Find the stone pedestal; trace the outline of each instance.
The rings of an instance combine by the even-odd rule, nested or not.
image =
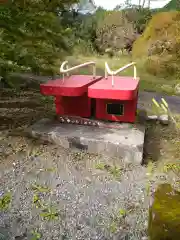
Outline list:
[[[118,128],[109,128],[103,127],[87,126],[72,124],[62,124],[57,121],[48,119],[43,119],[31,126],[27,131],[31,136],[60,145],[66,148],[76,148],[87,151],[90,153],[104,154],[109,156],[122,158],[125,162],[141,163],[143,158],[143,149],[144,143],[145,127],[142,125],[124,124],[120,124]]]

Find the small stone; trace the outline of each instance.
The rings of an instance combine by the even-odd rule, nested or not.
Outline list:
[[[165,115],[166,114],[159,116],[159,120],[161,124],[166,125],[170,124],[169,123],[169,116],[167,114]]]
[[[151,116],[147,116],[147,120],[152,121],[157,121],[158,120],[158,116],[156,115],[149,115]]]
[[[134,205],[135,208],[139,208],[140,207],[140,203],[138,202],[137,201]]]
[[[89,183],[91,183],[91,179],[88,177],[86,177],[85,180]]]
[[[149,237],[145,236],[140,239],[142,240],[148,240],[148,238]]]

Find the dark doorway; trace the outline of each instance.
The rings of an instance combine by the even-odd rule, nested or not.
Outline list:
[[[106,110],[109,115],[116,115],[120,116],[124,115],[124,106],[123,104],[115,103],[108,103],[106,106]]]
[[[93,97],[91,100],[91,118],[95,118],[96,112],[96,101]]]

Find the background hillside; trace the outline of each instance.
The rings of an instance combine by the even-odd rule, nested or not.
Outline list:
[[[180,1],[178,0],[171,0],[168,4],[163,7],[163,10],[169,11],[167,10],[180,10]]]
[[[171,12],[174,9],[178,10],[179,6],[176,0],[170,1],[164,8],[151,10],[148,7],[131,5],[130,1],[126,1],[126,3],[123,7],[118,5],[114,10],[108,11],[102,8],[97,8],[92,0],[73,0],[55,1],[51,4],[47,5],[41,0],[37,2],[29,1],[28,5],[24,6],[21,0],[17,0],[15,4],[9,3],[4,5],[0,5],[1,14],[0,15],[1,28],[0,37],[0,45],[1,49],[0,58],[0,73],[2,81],[7,81],[10,72],[29,72],[41,75],[47,74],[56,75],[59,71],[59,63],[67,56],[74,56],[77,60],[79,55],[88,56],[105,56],[121,58],[125,56],[131,60],[132,56],[137,62],[140,57],[143,68],[154,77],[172,75],[178,73],[179,66],[177,54],[171,51],[167,55],[167,46],[164,48],[166,52],[166,57],[169,67],[167,67],[167,63],[162,63],[162,48],[160,51],[158,44],[162,46],[168,45],[173,41],[174,50],[179,48],[179,35],[174,35],[178,28],[179,20],[178,13],[175,18]],[[161,12],[166,12],[161,20],[161,15],[154,17]],[[153,54],[149,54],[153,48]],[[156,27],[159,26],[159,31]],[[147,37],[150,40],[146,41]]]

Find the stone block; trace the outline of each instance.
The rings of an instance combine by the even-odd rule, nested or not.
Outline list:
[[[36,138],[40,138],[42,140],[51,142],[62,146],[66,148],[74,148],[84,150],[90,153],[104,154],[110,156],[114,157],[118,157],[122,159],[126,162],[131,162],[141,164],[143,157],[143,150],[144,142],[145,128],[143,125],[121,124],[120,128],[109,128],[92,126],[88,126],[68,124],[59,123],[58,121],[47,119],[42,119],[27,129],[27,133]]]

